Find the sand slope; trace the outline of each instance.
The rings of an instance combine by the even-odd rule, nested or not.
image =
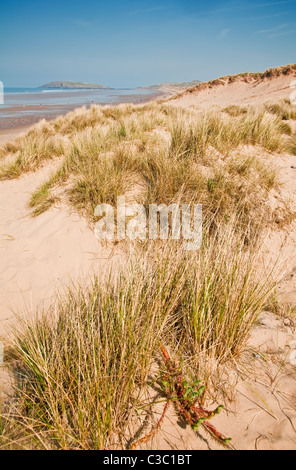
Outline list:
[[[269,78],[247,78],[242,75],[230,82],[228,77],[201,85],[186,91],[182,94],[172,101],[172,103],[186,107],[193,105],[205,108],[214,107],[212,106],[226,107],[233,104],[242,106],[251,104],[256,105],[261,104],[267,101],[272,101],[285,98],[289,98],[293,90],[290,85],[296,78],[296,69],[288,75],[281,75],[277,77]]]
[[[60,205],[35,218],[31,217],[27,204],[32,191],[43,182],[58,162],[51,162],[36,172],[24,175],[16,180],[0,182],[0,335],[5,335],[6,328],[14,319],[14,311],[27,315],[39,306],[48,306],[54,299],[57,291],[69,283],[70,277],[74,282],[85,281],[92,272],[102,275],[105,268],[120,261],[122,254],[100,245],[85,220],[72,211],[65,205]],[[265,311],[253,328],[247,345],[237,363],[230,366],[220,378],[219,390],[227,409],[212,422],[225,435],[233,438],[233,447],[239,449],[296,449],[296,366],[291,364],[290,357],[296,337],[295,325],[291,319],[278,317]],[[253,79],[247,83],[241,79],[186,92],[171,103],[186,106],[194,105],[205,107],[218,105],[224,107],[231,104],[257,104],[267,100],[288,97],[291,92],[290,83],[294,75],[259,80]],[[221,447],[201,431],[197,436],[179,420],[171,406],[161,430],[154,439],[144,447],[154,449],[213,449]],[[276,259],[282,246],[281,260],[287,270],[280,286],[283,300],[296,304],[296,227],[292,226],[289,232],[272,233],[266,240],[265,255],[266,263]],[[278,169],[283,186],[282,195],[295,201],[296,184],[295,158],[290,155],[271,156]],[[152,417],[155,423],[163,410],[159,405]],[[8,380],[0,369],[0,387]],[[12,136],[2,136],[2,142]]]
[[[291,327],[285,326],[283,320],[270,313],[263,313],[254,327],[247,345],[240,357],[238,362],[227,368],[225,372],[217,383],[220,392],[228,390],[224,396],[225,410],[211,422],[226,436],[232,437],[231,448],[238,450],[276,450],[281,449],[292,450],[296,448],[296,381],[295,366],[290,365],[290,344],[296,338],[292,331]],[[162,428],[154,439],[142,448],[155,449],[217,450],[224,449],[220,444],[214,441],[201,427],[197,435],[190,428],[178,420],[171,404],[169,410],[164,421]],[[161,416],[164,405],[157,405],[153,418],[154,425]],[[208,408],[215,408],[217,401],[207,403]],[[146,435],[151,426],[146,428]]]
[[[102,248],[85,220],[74,213],[66,206],[59,206],[33,219],[27,206],[32,191],[44,181],[49,172],[53,170],[54,164],[50,164],[35,173],[26,174],[17,180],[0,182],[0,257],[1,261],[0,282],[0,328],[2,334],[4,324],[15,316],[13,312],[23,313],[27,310],[31,311],[42,305],[46,306],[52,301],[57,290],[66,284],[70,284],[70,279],[80,282],[93,272],[99,274],[106,263],[110,266],[109,252]]]

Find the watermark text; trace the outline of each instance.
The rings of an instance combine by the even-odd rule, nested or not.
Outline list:
[[[291,82],[290,87],[293,90],[290,95],[290,101],[292,105],[296,105],[296,80],[295,80]]]
[[[115,222],[115,211],[113,206],[109,204],[101,204],[96,207],[94,215],[100,219],[95,225],[94,233],[98,240],[106,240],[110,241],[127,239],[132,240],[140,240],[144,241],[148,238],[151,240],[168,240],[170,236],[174,240],[184,239],[184,249],[190,251],[200,249],[202,242],[202,205],[198,204],[170,204],[169,206],[164,204],[150,204],[147,212],[144,205],[134,203],[130,204],[126,204],[126,200],[124,196],[117,197],[116,220]]]
[[[4,88],[3,83],[4,82],[0,81],[0,105],[3,104],[4,104]]]
[[[291,365],[296,366],[296,341],[295,341],[291,343],[290,347],[293,351],[290,355],[290,361]]]

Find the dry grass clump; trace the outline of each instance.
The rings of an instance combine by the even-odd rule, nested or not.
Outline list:
[[[95,207],[102,202],[116,205],[117,197],[126,193],[139,180],[144,187],[146,209],[151,204],[168,204],[179,201],[186,203],[193,202],[203,204],[205,220],[225,221],[234,214],[239,217],[242,229],[256,233],[261,220],[270,221],[275,220],[268,204],[268,192],[277,185],[275,172],[252,154],[260,152],[260,147],[272,152],[278,152],[286,149],[294,153],[294,137],[290,135],[281,118],[263,109],[247,108],[247,112],[239,110],[227,114],[216,111],[203,112],[193,109],[188,110],[163,104],[151,103],[140,106],[126,105],[101,107],[93,105],[89,110],[82,108],[50,122],[42,122],[16,141],[14,148],[11,144],[2,149],[3,154],[13,154],[14,158],[0,167],[0,179],[18,177],[22,172],[34,169],[50,158],[61,156],[61,166],[33,194],[29,204],[36,216],[47,210],[62,197],[93,221]],[[245,145],[251,148],[247,157],[240,151]],[[288,214],[282,214],[283,221]]]
[[[175,282],[174,278],[168,280],[168,284],[160,285],[158,289],[153,278],[135,273],[127,277],[118,279],[114,286],[107,285],[102,289],[97,281],[88,290],[74,289],[58,306],[50,319],[45,315],[31,325],[24,325],[23,333],[16,333],[14,351],[19,362],[16,425],[26,432],[30,429],[31,439],[41,447],[69,449],[105,449],[111,446],[119,446],[124,440],[122,433],[127,425],[131,414],[139,402],[139,397],[151,367],[152,355],[156,349],[158,340],[165,326],[166,318],[158,314],[158,307],[163,314],[170,311],[170,303],[174,303],[173,299],[169,300],[170,282]],[[154,303],[151,299],[153,294],[157,294]]]
[[[275,103],[267,103],[265,106],[266,110],[270,113],[278,116],[283,120],[296,120],[296,110],[295,105],[291,104],[290,100],[286,99],[285,100],[281,100]]]
[[[26,136],[21,139],[21,142],[17,143],[12,152],[15,154],[15,158],[12,162],[2,164],[0,170],[0,179],[13,179],[18,177],[23,173],[37,169],[44,161],[65,155],[69,146],[68,141],[59,135],[50,135],[45,137],[43,134],[37,135],[28,133]],[[9,143],[7,152],[11,153],[12,146]]]
[[[240,157],[240,148],[245,145],[263,147],[269,151],[281,151],[287,144],[283,131],[281,118],[261,110],[248,109],[247,113],[236,113],[235,117],[216,112],[201,113],[196,110],[186,110],[163,104],[150,103],[143,106],[123,105],[116,107],[104,107],[92,106],[90,110],[83,108],[34,129],[20,140],[22,148],[15,151],[15,159],[7,168],[4,164],[0,172],[2,178],[16,177],[24,171],[38,167],[43,161],[56,155],[63,155],[60,167],[32,196],[30,203],[35,215],[40,214],[58,200],[62,192],[68,201],[92,219],[95,207],[100,203],[115,203],[118,195],[123,195],[136,180],[145,183],[146,207],[152,203],[160,204],[178,201],[203,203],[206,217],[227,218],[234,213],[241,215],[244,228],[263,217],[268,218],[266,202],[267,192],[276,185],[275,174],[251,155],[248,159]],[[236,148],[237,152],[234,163],[233,153]],[[60,187],[58,195],[54,191]],[[60,192],[66,182],[65,190]],[[61,133],[52,135],[53,131]]]
[[[68,114],[66,118],[62,116],[55,119],[53,123],[52,127],[55,133],[59,133],[63,135],[75,135],[76,132],[80,132],[88,127],[92,127],[99,124],[104,124],[105,121],[104,114],[99,106],[92,105],[89,110],[85,107],[80,108]]]
[[[130,267],[105,283],[94,281],[90,287],[73,287],[50,312],[45,312],[32,321],[23,321],[22,327],[15,330],[10,362],[16,373],[16,383],[14,409],[2,416],[3,423],[0,445],[6,447],[14,438],[16,445],[48,449],[95,449],[124,448],[132,437],[128,425],[141,406],[141,397],[151,382],[161,384],[161,370],[152,373],[158,360],[162,368],[160,345],[164,345],[186,364],[187,375],[201,378],[208,382],[207,358],[221,363],[238,354],[253,324],[273,286],[271,280],[257,276],[256,252],[250,245],[246,246],[236,232],[236,221],[232,219],[227,228],[219,226],[214,237],[206,229],[202,249],[192,254],[185,253],[179,245],[168,243],[155,250],[155,245],[151,245],[145,256],[133,261]]]
[[[295,63],[293,64],[289,64],[284,66],[280,66],[275,68],[270,68],[266,70],[262,76],[263,78],[268,77],[266,78],[273,77],[277,77],[283,75],[289,75],[296,72],[296,65]]]
[[[248,110],[246,107],[242,107],[237,105],[232,105],[222,110],[225,112],[229,114],[230,116],[235,117],[247,114]]]
[[[289,150],[291,154],[296,155],[296,134],[294,134],[290,140],[288,146],[289,144]]]
[[[267,110],[258,112],[250,108],[247,112],[238,110],[234,113],[230,113],[232,119],[225,119],[225,115],[217,112],[200,113],[196,110],[183,110],[163,104],[152,103],[142,106],[128,105],[101,107],[93,105],[90,109],[80,108],[64,117],[60,117],[50,122],[43,121],[30,130],[25,136],[19,138],[13,143],[6,144],[1,150],[1,156],[14,155],[14,161],[8,167],[4,164],[0,169],[0,178],[15,177],[26,171],[37,168],[44,160],[62,155],[67,159],[75,146],[83,144],[88,145],[85,137],[90,129],[101,134],[105,130],[102,144],[107,149],[112,150],[121,140],[144,146],[157,144],[150,134],[155,130],[169,132],[172,139],[172,144],[177,152],[188,154],[188,150],[197,157],[204,154],[207,145],[212,145],[219,150],[225,151],[243,144],[260,145],[271,151],[279,151],[283,149],[285,144],[282,134],[281,119],[277,116],[272,118]]]

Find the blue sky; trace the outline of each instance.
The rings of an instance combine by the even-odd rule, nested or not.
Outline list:
[[[296,0],[253,0],[249,1],[237,0],[226,2],[211,0],[205,2],[189,0],[132,1],[107,0],[61,1],[53,0],[49,2],[33,1],[12,1],[2,0],[0,8],[0,78],[6,86],[38,86],[46,82],[56,80],[71,80],[98,83],[114,87],[133,87],[171,81],[208,80],[222,75],[250,71],[263,71],[269,67],[296,62]]]

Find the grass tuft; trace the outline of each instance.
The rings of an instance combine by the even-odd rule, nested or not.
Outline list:
[[[150,375],[160,353],[160,344],[166,344],[187,366],[188,374],[205,380],[206,392],[209,381],[207,360],[223,363],[238,354],[245,342],[251,327],[260,312],[273,287],[271,280],[257,276],[255,256],[236,234],[235,226],[231,223],[226,233],[224,228],[213,238],[207,231],[202,249],[191,256],[169,243],[157,250],[151,245],[145,257],[141,257],[125,270],[124,275],[112,276],[104,283],[95,279],[89,287],[72,287],[53,309],[30,321],[23,321],[22,327],[14,331],[11,365],[16,377],[16,392],[13,430],[25,441],[27,447],[34,446],[47,449],[99,449],[124,448],[133,436],[129,423],[135,418],[144,392],[148,390],[151,382]],[[157,373],[154,381],[161,383],[161,373]]]

